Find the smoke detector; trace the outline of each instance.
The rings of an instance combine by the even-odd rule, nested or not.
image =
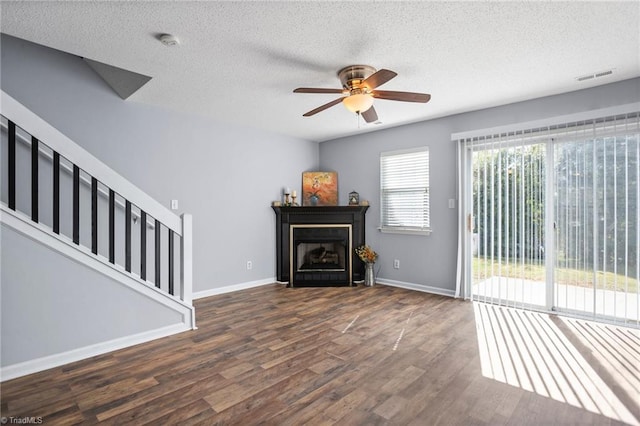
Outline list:
[[[179,40],[174,36],[170,34],[163,34],[159,36],[159,40],[166,46],[167,46],[171,47],[176,46],[179,44]]]

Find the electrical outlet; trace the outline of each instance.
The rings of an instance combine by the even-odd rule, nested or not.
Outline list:
[[[178,205],[178,200],[174,200],[176,199],[172,200],[171,201],[171,209],[173,210],[177,210],[179,208]]]
[[[393,262],[393,268],[396,269],[400,269],[400,261],[397,259],[396,258]]]
[[[246,268],[247,270],[251,270],[252,268],[252,261],[247,261],[246,264]]]
[[[448,202],[448,208],[450,209],[454,209],[455,207],[455,199],[449,199]]]

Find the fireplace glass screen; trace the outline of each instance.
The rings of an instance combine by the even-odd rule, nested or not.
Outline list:
[[[346,269],[345,260],[346,247],[343,241],[335,241],[331,242],[323,242],[319,243],[303,242],[297,244],[297,266],[296,271],[343,271]]]

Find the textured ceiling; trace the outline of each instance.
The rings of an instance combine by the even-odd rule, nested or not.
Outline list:
[[[320,141],[421,120],[586,88],[640,76],[640,2],[617,2],[281,2],[195,2],[89,1],[1,2],[1,28],[4,33],[154,78],[126,100],[157,105],[311,140]],[[309,119],[301,114],[334,99],[337,95],[293,94],[292,90],[299,86],[340,88],[336,71],[350,64],[365,64],[396,71],[399,75],[379,89],[431,93],[432,99],[427,105],[376,100],[375,106],[382,124],[365,124],[339,104]],[[182,44],[169,49],[156,39],[159,33],[174,33]],[[578,83],[576,77],[613,68],[612,75]]]

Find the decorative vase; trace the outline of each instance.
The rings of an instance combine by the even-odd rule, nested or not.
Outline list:
[[[365,263],[365,268],[364,285],[367,286],[371,287],[375,284],[374,267],[374,263],[370,262],[366,262],[368,263]]]
[[[319,198],[317,195],[314,194],[310,196],[310,200],[311,206],[316,206],[318,204]]]

